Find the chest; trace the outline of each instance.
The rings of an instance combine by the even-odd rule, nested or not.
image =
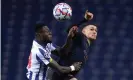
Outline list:
[[[88,60],[89,52],[89,44],[84,40],[80,41],[74,41],[72,45],[72,47],[69,54],[71,54],[69,56],[71,60],[78,61],[83,61],[81,62]]]
[[[46,46],[45,47],[41,47],[37,50],[39,50],[39,52],[43,53],[43,56],[46,57],[50,57],[52,49],[50,48],[52,47]]]

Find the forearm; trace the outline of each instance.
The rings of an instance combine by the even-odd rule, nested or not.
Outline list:
[[[61,73],[70,73],[71,72],[71,68],[69,67],[60,66],[55,60],[53,60],[47,65],[50,67],[60,72]]]
[[[72,37],[70,36],[68,36],[65,44],[62,48],[61,50],[63,50],[60,52],[65,52],[67,54],[70,50],[72,43]],[[77,27],[88,21],[89,20],[86,20],[85,18],[77,24]],[[73,27],[72,25],[71,27]],[[69,29],[69,31],[70,31],[70,30]],[[69,34],[69,33],[68,32],[68,34]]]
[[[77,27],[78,27],[84,23],[85,23],[89,20],[86,20],[84,17],[84,19],[80,21],[77,25]]]
[[[72,38],[68,36],[66,42],[65,43],[60,50],[61,53],[65,52],[64,53],[66,56],[67,54],[70,50],[72,43]]]
[[[67,38],[67,39],[64,45],[58,50],[55,51],[59,53],[56,53],[56,55],[61,56],[67,56],[71,48],[72,42],[73,40],[72,39],[73,37],[69,35],[69,32]],[[84,18],[83,20],[79,22],[80,23],[76,25],[79,26],[84,23],[88,21]],[[71,32],[70,28],[74,26],[71,26],[69,29]],[[76,30],[75,29],[75,31],[76,31]],[[54,52],[54,54],[55,54],[55,53]]]
[[[69,67],[60,66],[60,68],[59,72],[62,73],[70,73],[71,72],[71,68]]]
[[[75,24],[72,24],[71,27],[70,25],[66,31],[66,32],[70,32],[69,31],[73,26],[77,26],[78,27],[83,24],[87,22],[88,20],[87,21],[84,17],[83,20],[82,19],[79,23]]]

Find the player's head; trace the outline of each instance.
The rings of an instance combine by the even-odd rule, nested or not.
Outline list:
[[[45,42],[51,42],[52,40],[52,34],[48,27],[44,24],[40,23],[38,23],[38,25],[37,23],[35,27],[36,39],[37,37],[40,41]]]
[[[94,25],[88,24],[90,25],[86,25],[82,30],[82,32],[88,39],[95,40],[97,36],[97,27]]]

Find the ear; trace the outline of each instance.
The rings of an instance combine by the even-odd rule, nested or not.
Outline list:
[[[82,32],[85,36],[85,29],[83,27]]]
[[[40,37],[40,33],[35,33],[36,36]]]

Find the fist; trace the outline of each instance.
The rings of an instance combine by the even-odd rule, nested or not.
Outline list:
[[[74,37],[75,33],[78,31],[78,27],[77,26],[73,26],[69,31],[68,37],[72,37],[70,38]]]
[[[76,62],[72,65],[75,67],[75,71],[79,71],[81,67],[82,62]]]
[[[84,18],[87,20],[92,20],[93,18],[93,14],[89,12],[88,11],[87,9],[84,16]]]

